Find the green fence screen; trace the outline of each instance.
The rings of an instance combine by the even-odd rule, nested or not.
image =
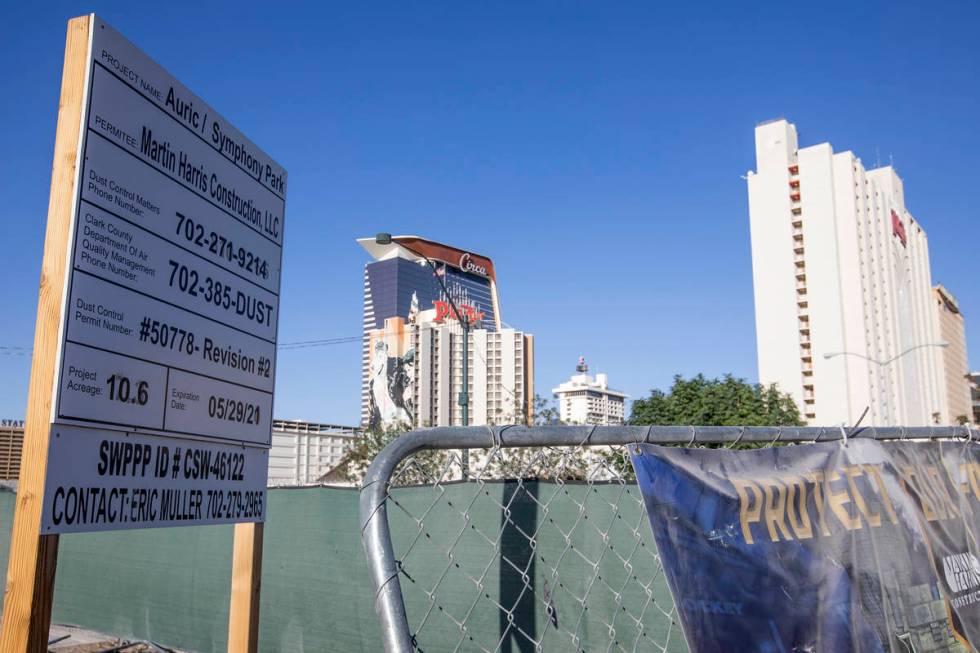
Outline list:
[[[226,526],[193,527],[61,536],[53,620],[128,638],[148,639],[165,645],[199,653],[226,651],[233,528]],[[370,582],[360,542],[357,491],[338,488],[270,489],[264,549],[261,603],[260,651],[374,653],[382,649]],[[474,636],[492,642],[500,629],[499,617],[491,607],[500,594],[512,591],[505,576],[479,590],[488,593],[478,619],[467,625]],[[15,494],[0,491],[0,565],[6,569]],[[447,564],[436,548],[412,547],[412,568],[422,576],[440,573]],[[452,650],[460,636],[457,630],[435,628],[427,633],[426,651]],[[431,487],[396,489],[397,500],[421,510],[433,499]],[[423,592],[413,592],[413,579],[402,579],[410,620],[430,607]],[[476,542],[471,549],[463,543],[456,564],[488,565]],[[425,524],[429,538],[451,537],[460,527],[448,519],[445,523]],[[474,485],[445,485],[446,500],[467,501]],[[545,560],[560,553],[565,542],[544,540],[538,543],[537,554]],[[489,531],[502,520],[499,510],[470,515],[476,523],[484,522]],[[458,587],[445,588],[449,593],[458,592],[461,600],[469,600],[475,589],[468,581],[457,579]],[[686,651],[678,626],[673,624],[668,651]],[[395,550],[416,534],[396,527]],[[484,485],[482,491],[505,493],[505,483]],[[569,492],[589,492],[589,486],[567,486]],[[582,541],[575,546],[600,547],[603,543]],[[665,587],[656,599],[669,606]],[[562,614],[561,595],[556,592],[556,612]],[[537,582],[544,583],[545,569],[539,568]],[[650,633],[655,641],[668,641],[662,634]],[[652,534],[642,544],[653,548]],[[589,650],[587,626],[583,648]],[[575,582],[573,574],[564,576],[565,582]],[[530,624],[541,631],[549,624]],[[642,601],[644,597],[626,597],[628,601]]]

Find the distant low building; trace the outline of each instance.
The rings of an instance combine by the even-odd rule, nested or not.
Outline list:
[[[269,471],[268,486],[307,485],[319,483],[324,475],[337,466],[349,448],[360,434],[360,430],[354,427],[293,420],[273,420],[271,448],[269,454]]]
[[[625,400],[629,397],[625,393],[609,388],[607,374],[597,373],[594,378],[588,375],[588,369],[584,357],[580,357],[576,370],[576,375],[552,390],[558,401],[560,418],[562,422],[569,424],[606,425],[622,425],[625,420]]]
[[[4,419],[0,423],[0,481],[17,481],[19,476],[24,434],[24,421]]]

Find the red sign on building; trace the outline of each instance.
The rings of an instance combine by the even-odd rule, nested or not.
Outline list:
[[[904,225],[898,215],[894,210],[891,210],[891,214],[893,231],[893,236],[898,236],[904,248],[907,247],[907,238]]]
[[[433,303],[436,310],[436,315],[433,321],[436,323],[442,323],[447,319],[457,319],[455,312],[449,303],[441,300],[434,300]],[[467,304],[463,304],[458,307],[465,317],[470,325],[481,321],[485,315],[482,311],[478,311],[476,307]]]

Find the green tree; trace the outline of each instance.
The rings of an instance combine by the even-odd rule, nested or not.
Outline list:
[[[688,380],[677,374],[668,393],[654,389],[648,397],[634,401],[629,422],[636,425],[756,426],[803,426],[798,408],[790,395],[780,392],[775,385],[767,386],[752,384],[728,374],[720,379],[709,379],[700,374]]]
[[[398,437],[409,431],[410,427],[406,425],[383,429],[372,429],[365,432],[347,452],[339,464],[341,475],[349,482],[359,485],[372,461],[386,446]],[[395,471],[392,477],[394,485],[409,485],[429,483],[442,477],[450,460],[450,453],[446,451],[422,451],[403,461]]]
[[[516,447],[493,450],[481,450],[482,459],[487,462],[476,472],[485,479],[509,479],[518,478],[548,480],[585,480],[590,466],[585,451],[578,447]]]
[[[669,391],[651,390],[650,396],[633,402],[629,423],[635,425],[752,426],[803,426],[797,405],[788,394],[781,393],[775,385],[750,384],[743,379],[727,374],[720,379],[709,379],[700,373],[688,380],[677,374]],[[635,478],[626,448],[615,448],[605,455],[607,464],[627,479]],[[739,449],[758,448],[760,444],[743,443],[738,445]]]
[[[562,424],[560,417],[559,409],[554,405],[553,401],[547,399],[536,393],[533,399],[533,423],[535,426],[550,425],[558,425]]]

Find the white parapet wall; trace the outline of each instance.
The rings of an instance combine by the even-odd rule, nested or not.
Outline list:
[[[293,420],[273,420],[272,444],[269,456],[269,475],[268,482],[270,486],[312,485],[319,483],[321,478],[335,467],[351,445],[360,435],[360,430],[354,427]]]

